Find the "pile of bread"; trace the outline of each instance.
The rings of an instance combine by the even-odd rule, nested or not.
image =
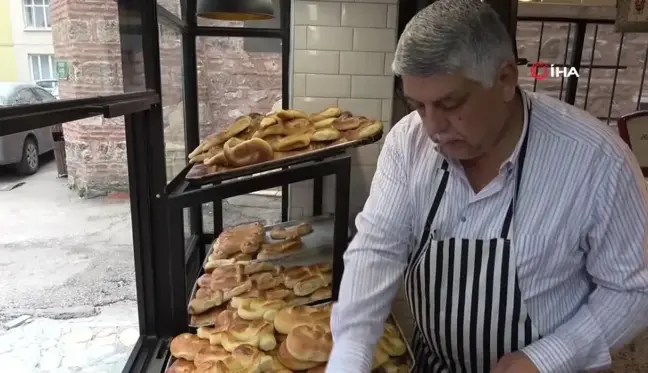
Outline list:
[[[208,173],[219,172],[260,163],[293,155],[321,149],[333,145],[375,136],[382,132],[383,128],[382,122],[362,117],[357,117],[336,107],[330,107],[319,113],[309,114],[299,110],[281,110],[266,116],[256,113],[239,117],[230,126],[216,134],[207,137],[189,156],[190,163],[202,163],[208,167]]]
[[[323,306],[289,306],[277,307],[271,302],[247,299],[230,303],[232,308],[219,311],[214,326],[198,328],[197,334],[185,333],[177,336],[171,341],[170,352],[175,359],[166,373],[278,373],[302,372],[313,373],[324,372],[333,344],[330,328],[330,304]],[[373,360],[373,370],[382,373],[404,373],[408,372],[407,348],[397,328],[392,323],[386,323],[383,335],[378,342]]]
[[[237,261],[247,261],[255,259],[271,259],[298,251],[303,247],[301,237],[312,233],[313,229],[310,223],[301,223],[288,227],[275,227],[269,233],[272,242],[267,242],[263,223],[257,222],[237,226],[225,229],[212,244],[212,248],[205,270],[210,271],[215,267],[228,263],[227,259]]]
[[[233,307],[239,309],[239,304],[246,304],[242,312],[253,312],[245,307],[256,307],[258,301],[263,304],[258,307],[269,307],[277,309],[290,305],[305,304],[324,299],[330,299],[331,295],[332,267],[330,263],[324,263],[286,268],[266,262],[235,262],[216,267],[199,277],[197,281],[197,289],[189,304],[189,310],[192,326],[202,326],[209,325],[214,322],[215,318],[222,310]]]

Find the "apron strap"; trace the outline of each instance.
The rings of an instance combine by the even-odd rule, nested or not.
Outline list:
[[[509,236],[515,205],[516,204],[522,177],[523,168],[526,155],[527,148],[530,129],[531,113],[531,102],[527,97],[523,97],[524,102],[526,102],[527,106],[526,114],[527,116],[527,128],[520,150],[517,167],[514,194],[508,207],[501,233],[501,238],[507,239]]]

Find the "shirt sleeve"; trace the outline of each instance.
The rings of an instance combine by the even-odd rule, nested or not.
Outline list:
[[[370,193],[363,210],[356,218],[357,233],[348,248],[344,256],[345,267],[337,303],[333,306],[331,323],[334,345],[327,367],[327,373],[364,373],[370,371],[375,347],[378,339],[383,333],[383,325],[390,311],[392,301],[400,285],[400,279],[406,266],[408,245],[411,234],[410,226],[412,209],[408,200],[408,176],[403,158],[403,148],[400,144],[395,128],[388,134],[378,160],[376,171],[371,184]]]
[[[526,347],[522,350],[534,363],[541,373],[567,373],[607,367],[611,362],[610,350],[621,347],[648,324],[648,282],[647,249],[648,197],[645,180],[635,159],[628,150],[625,158],[608,165],[597,165],[605,174],[596,193],[592,222],[587,232],[586,270],[590,274],[594,287],[587,301],[572,318],[549,335]]]

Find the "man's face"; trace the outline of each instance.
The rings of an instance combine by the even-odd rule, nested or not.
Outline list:
[[[460,74],[446,75],[434,75],[427,77],[402,76],[404,93],[412,105],[418,112],[428,135],[439,146],[439,150],[446,156],[460,160],[468,160],[482,156],[498,141],[509,115],[508,103],[515,98],[515,89],[517,82],[517,67],[511,70],[509,66],[504,66],[501,73],[490,88],[486,88],[478,82],[469,79]]]

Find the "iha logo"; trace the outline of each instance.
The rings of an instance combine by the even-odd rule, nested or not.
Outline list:
[[[554,78],[561,78],[573,76],[580,77],[578,72],[575,67],[561,66],[557,66],[553,64],[549,64],[544,62],[536,62],[529,65],[530,67],[530,75],[536,80],[541,81],[549,77]]]

